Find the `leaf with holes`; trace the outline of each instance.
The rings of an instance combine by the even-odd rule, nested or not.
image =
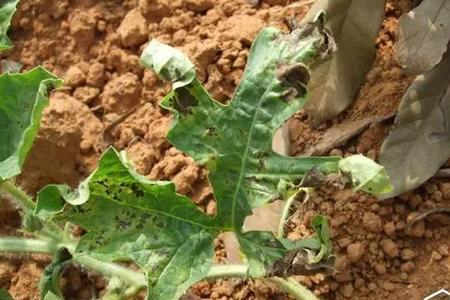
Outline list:
[[[4,74],[0,75],[0,181],[16,176],[21,173],[21,168],[30,149],[39,128],[41,118],[43,109],[48,105],[48,94],[50,89],[58,87],[63,83],[52,74],[41,67],[38,67],[26,73],[20,74]]]

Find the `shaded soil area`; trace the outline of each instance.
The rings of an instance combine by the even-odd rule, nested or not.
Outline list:
[[[94,1],[87,0],[22,0],[12,25],[11,36],[15,47],[10,53],[2,54],[2,58],[20,62],[26,70],[41,64],[65,80],[65,87],[53,93],[43,119],[39,134],[18,183],[32,194],[48,183],[66,183],[75,186],[93,170],[102,151],[110,144],[121,150],[125,149],[139,172],[151,179],[174,180],[178,192],[190,196],[200,208],[209,214],[215,214],[215,206],[205,170],[169,144],[165,136],[171,121],[171,115],[159,108],[158,103],[170,87],[139,64],[139,56],[146,43],[153,38],[173,45],[186,52],[195,64],[200,78],[214,97],[224,103],[230,98],[243,73],[250,46],[258,31],[265,26],[272,25],[288,30],[288,19],[294,15],[300,20],[310,6],[301,1],[265,0],[258,5],[242,0],[127,0]],[[434,207],[450,207],[450,180],[432,179],[417,190],[397,198],[380,202],[369,196],[353,192],[335,183],[317,191],[308,203],[296,210],[288,225],[290,239],[298,239],[310,234],[309,221],[314,214],[319,212],[329,217],[336,260],[336,274],[297,278],[325,299],[419,299],[443,287],[450,288],[450,217],[436,214],[411,226],[406,224],[418,214]],[[343,123],[357,121],[372,116],[386,117],[395,113],[400,99],[412,79],[404,75],[391,56],[398,16],[412,7],[410,1],[387,2],[385,19],[377,41],[377,58],[357,99],[352,106],[335,119],[315,129],[303,110],[298,112],[288,123],[292,147],[291,155],[299,155],[321,142],[327,131]],[[0,286],[9,290],[15,299],[39,299],[37,285],[41,272],[50,259],[41,255],[21,256],[1,255],[0,260]],[[288,299],[275,286],[242,280],[221,280],[196,284],[188,293],[187,299]],[[342,155],[362,153],[376,160],[381,143],[391,128],[392,119],[388,119],[367,128],[342,145],[337,146],[323,154]],[[108,282],[84,270],[71,268],[66,273],[62,283],[68,299],[88,299],[101,294]],[[0,235],[19,235],[20,219],[16,208],[3,199],[0,214]],[[217,241],[217,258],[220,262],[226,254],[221,243]]]

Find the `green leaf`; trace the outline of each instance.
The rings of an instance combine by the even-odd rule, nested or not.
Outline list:
[[[5,290],[4,289],[0,289],[0,300],[14,300],[10,294]]]
[[[301,107],[305,100],[305,87],[308,77],[308,65],[328,52],[327,44],[330,38],[324,31],[319,17],[316,22],[286,35],[273,28],[264,29],[258,36],[251,50],[247,69],[231,103],[225,106],[213,100],[195,77],[194,65],[180,52],[156,41],[151,42],[143,55],[143,63],[153,68],[164,78],[173,81],[173,90],[161,104],[175,113],[175,121],[167,137],[173,144],[209,169],[209,178],[217,200],[218,212],[214,218],[207,216],[187,197],[177,194],[173,183],[150,181],[133,170],[124,156],[111,148],[102,155],[97,170],[83,182],[75,193],[69,193],[66,186],[48,186],[39,193],[35,214],[44,220],[52,218],[56,221],[70,221],[88,230],[77,246],[75,255],[89,255],[100,260],[132,260],[145,272],[148,282],[148,299],[178,299],[190,285],[206,276],[211,267],[214,250],[213,241],[221,231],[231,231],[238,235],[244,253],[251,263],[250,273],[265,276],[278,261],[286,262],[285,255],[298,258],[288,273],[292,275],[305,269],[317,271],[315,261],[326,259],[329,247],[327,233],[321,222],[315,225],[319,235],[313,240],[293,243],[283,239],[278,239],[268,232],[242,232],[243,222],[254,208],[282,196],[283,188],[278,189],[280,182],[292,187],[299,183],[308,171],[315,167],[323,173],[338,172],[339,157],[322,158],[318,157],[303,158],[281,156],[272,151],[272,136],[282,123]]]
[[[141,58],[144,65],[150,67],[163,78],[168,79],[173,83],[173,90],[160,104],[174,113],[175,121],[167,136],[170,142],[195,160],[209,169],[209,177],[217,202],[217,221],[221,227],[240,232],[245,217],[250,213],[252,209],[279,197],[277,186],[281,179],[292,182],[299,182],[307,171],[316,166],[324,173],[336,172],[339,158],[313,158],[285,157],[272,151],[272,139],[276,130],[305,103],[305,86],[309,77],[308,65],[328,53],[328,36],[324,33],[321,21],[317,20],[304,28],[295,30],[287,36],[275,28],[264,28],[257,37],[252,46],[245,73],[229,105],[225,106],[213,100],[194,76],[195,70],[187,57],[177,50],[153,40],[145,50]]]
[[[0,181],[16,176],[21,172],[21,168],[31,147],[38,130],[43,109],[48,105],[48,94],[50,89],[58,87],[62,85],[62,81],[58,79],[52,74],[41,67],[38,67],[28,72],[21,74],[4,74],[0,75]]]
[[[0,4],[0,51],[7,50],[13,46],[10,40],[7,35],[8,30],[10,26],[11,20],[16,10],[16,7],[19,1],[20,0],[2,0]]]
[[[111,147],[101,157],[98,168],[80,187],[77,193],[69,196],[65,187],[48,186],[39,193],[36,214],[47,218],[61,211],[64,205],[63,197],[76,205],[69,207],[64,213],[57,215],[55,219],[72,222],[85,228],[88,232],[81,239],[76,250],[77,255],[88,254],[96,259],[111,261],[129,259],[137,263],[147,275],[149,288],[148,299],[178,299],[188,287],[205,276],[210,268],[214,251],[212,238],[218,233],[218,229],[211,218],[199,210],[191,200],[184,196],[176,194],[174,184],[170,182],[152,182],[130,169],[127,162]]]
[[[45,268],[39,283],[40,295],[41,293],[41,299],[46,300],[54,299],[61,300],[64,298],[60,289],[60,281],[61,275],[65,268],[71,261],[72,257],[69,252],[66,248],[61,248],[56,254],[53,259],[50,265]]]
[[[339,167],[342,172],[350,177],[352,183],[356,190],[361,190],[374,195],[381,196],[387,193],[392,192],[393,188],[389,178],[384,167],[367,158],[362,155],[354,155],[343,159],[339,163]]]

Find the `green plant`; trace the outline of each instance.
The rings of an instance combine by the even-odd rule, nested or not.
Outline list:
[[[311,223],[316,236],[303,240],[291,241],[283,237],[283,229],[277,237],[269,231],[243,231],[244,220],[253,209],[278,198],[286,199],[286,213],[298,193],[305,187],[305,178],[312,172],[330,173],[340,172],[359,189],[376,194],[390,191],[390,184],[382,168],[363,156],[355,156],[342,159],[338,157],[284,157],[272,151],[272,136],[276,129],[305,103],[309,74],[308,65],[329,54],[330,37],[323,25],[323,15],[319,14],[315,21],[286,35],[273,28],[263,29],[253,44],[245,74],[230,104],[226,106],[214,101],[195,77],[195,67],[181,52],[153,40],[143,53],[142,62],[163,78],[172,82],[174,90],[162,100],[162,106],[174,112],[175,120],[168,134],[169,141],[209,170],[209,177],[217,203],[217,215],[212,217],[201,212],[189,198],[176,193],[172,182],[151,181],[135,172],[123,154],[110,147],[102,156],[97,169],[73,192],[67,185],[48,185],[38,193],[36,204],[10,180],[18,173],[36,132],[42,106],[49,86],[57,87],[61,83],[54,76],[40,68],[25,74],[5,74],[0,77],[0,89],[14,83],[22,88],[9,90],[13,97],[0,98],[0,124],[11,125],[0,127],[0,139],[5,145],[0,153],[0,190],[23,205],[24,229],[34,234],[34,239],[7,237],[0,238],[0,251],[51,253],[54,261],[46,268],[40,284],[41,298],[46,299],[60,299],[59,280],[61,272],[68,263],[78,263],[112,279],[104,299],[126,299],[147,285],[147,299],[177,299],[194,283],[202,279],[228,277],[264,278],[275,282],[298,299],[316,299],[312,293],[287,276],[315,272],[325,266],[331,257],[331,245],[326,219],[318,215]],[[232,231],[237,237],[247,262],[242,265],[213,265],[214,239],[223,231]],[[116,265],[113,261],[134,261],[145,274]],[[81,238],[71,235],[73,223],[88,231]],[[29,78],[42,73],[46,75],[32,84]],[[13,126],[19,116],[24,118],[21,126]],[[30,112],[23,114],[22,103],[27,103]],[[281,220],[283,227],[287,213]]]

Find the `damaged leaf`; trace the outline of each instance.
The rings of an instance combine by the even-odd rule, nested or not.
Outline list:
[[[20,0],[2,0],[0,3],[0,51],[7,50],[13,46],[7,34],[13,16],[16,10],[16,7],[19,1]]]
[[[0,181],[13,177],[20,174],[22,165],[38,131],[43,110],[48,104],[49,90],[61,86],[63,82],[42,67],[38,67],[30,71],[22,74],[10,74],[8,73],[0,75],[0,177]]]
[[[397,117],[392,131],[384,141],[380,151],[380,163],[384,166],[392,181],[395,190],[386,197],[393,197],[414,189],[433,176],[436,172],[447,160],[450,154],[450,55],[448,51],[443,60],[430,72],[418,76],[408,89],[402,99]]]
[[[342,159],[339,163],[339,168],[344,174],[348,174],[349,178],[356,190],[361,190],[365,192],[379,196],[385,195],[393,191],[392,185],[384,167],[379,165],[370,159],[367,158],[362,155],[355,155]]]
[[[450,39],[450,1],[446,0],[424,0],[421,4],[409,12],[400,17],[396,35],[397,40],[394,54],[397,61],[408,72],[412,74],[420,74],[430,70],[441,61],[443,55],[446,51],[448,43]]]
[[[354,101],[363,82],[374,61],[376,51],[375,42],[384,14],[384,8],[385,0],[317,0],[303,22],[308,22],[321,10],[326,11],[327,23],[337,44],[337,51],[326,60],[313,64],[310,83],[308,84],[309,92],[309,99],[304,108],[313,119],[316,124],[335,117]]]
[[[232,101],[226,106],[214,101],[195,77],[195,68],[185,55],[169,46],[153,40],[144,51],[142,58],[144,65],[152,68],[163,78],[172,81],[173,89],[162,101],[162,106],[175,113],[175,120],[168,134],[169,141],[180,150],[186,153],[209,170],[209,177],[217,204],[217,215],[213,218],[200,211],[191,199],[176,193],[174,183],[151,181],[135,172],[129,165],[125,157],[111,148],[102,155],[97,170],[82,183],[76,193],[69,195],[65,187],[49,186],[39,193],[36,215],[45,220],[51,218],[76,224],[87,230],[78,244],[75,255],[89,254],[93,258],[110,261],[129,259],[133,261],[145,272],[148,284],[147,300],[178,299],[187,288],[207,275],[212,265],[214,250],[214,240],[220,232],[234,232],[249,263],[250,272],[259,276],[267,276],[274,264],[292,251],[305,249],[303,258],[295,261],[298,272],[302,271],[301,263],[307,263],[309,268],[315,268],[331,254],[325,219],[312,224],[318,235],[310,239],[293,242],[277,238],[270,232],[243,232],[244,219],[256,208],[280,197],[279,184],[283,180],[293,186],[300,183],[307,172],[314,168],[323,173],[338,172],[339,157],[286,157],[272,151],[272,139],[276,130],[303,105],[308,67],[314,60],[328,53],[329,36],[323,31],[322,17],[313,22],[286,35],[274,28],[267,28],[261,31],[252,46],[246,71]]]

